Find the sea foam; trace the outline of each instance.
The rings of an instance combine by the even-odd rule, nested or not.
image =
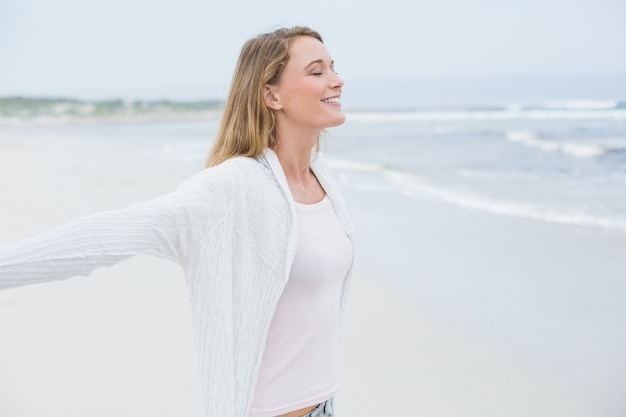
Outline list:
[[[619,104],[619,101],[613,100],[570,100],[566,101],[549,101],[543,104],[543,107],[550,109],[557,109],[580,110],[604,110],[617,108]]]
[[[509,201],[503,201],[474,194],[470,192],[437,186],[423,182],[423,180],[408,173],[397,171],[387,170],[383,174],[398,186],[399,191],[405,195],[412,197],[430,197],[434,199],[461,207],[483,211],[495,214],[561,224],[597,227],[626,231],[626,222],[595,216],[573,211],[572,212],[560,211],[537,207],[529,204]]]
[[[419,121],[424,122],[479,121],[538,120],[626,120],[626,110],[621,109],[603,110],[569,110],[565,109],[555,110],[540,109],[532,110],[510,108],[505,110],[473,111],[460,110],[440,111],[415,111],[393,112],[347,112],[346,116],[349,121],[374,123],[385,122]]]
[[[570,142],[565,141],[547,140],[540,137],[535,132],[529,131],[507,131],[504,136],[512,142],[521,144],[528,147],[548,152],[560,152],[577,157],[594,157],[608,153],[616,149],[611,148],[600,144],[589,144]]]
[[[328,161],[335,170],[359,173],[377,173],[388,181],[390,186],[384,188],[412,198],[427,199],[438,201],[464,208],[472,209],[499,215],[525,219],[542,221],[551,223],[611,229],[626,231],[626,221],[598,216],[576,211],[557,210],[538,206],[524,202],[508,201],[480,195],[474,192],[458,189],[448,186],[437,185],[424,178],[410,172],[388,167],[378,164],[374,164],[332,159]],[[384,187],[374,186],[365,182],[361,184],[353,184],[359,189],[366,191],[373,191],[382,190]]]

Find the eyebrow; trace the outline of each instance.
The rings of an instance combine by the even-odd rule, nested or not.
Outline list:
[[[306,66],[304,68],[305,70],[309,67],[315,64],[322,63],[324,63],[324,60],[322,59],[318,59],[311,62]],[[331,60],[331,61],[330,65],[334,65],[334,60]]]

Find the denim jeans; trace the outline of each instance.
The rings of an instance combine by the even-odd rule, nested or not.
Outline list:
[[[303,417],[333,417],[333,398],[331,398],[326,401],[322,403],[316,408],[312,411]]]

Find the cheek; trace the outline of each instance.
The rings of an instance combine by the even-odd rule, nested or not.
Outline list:
[[[285,91],[286,93],[286,98],[290,101],[295,101],[315,99],[317,101],[321,100],[323,92],[323,88],[320,88],[320,83],[314,82],[316,80],[302,79],[300,80],[294,81],[289,84]]]

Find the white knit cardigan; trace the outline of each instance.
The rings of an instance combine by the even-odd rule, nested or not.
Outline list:
[[[89,274],[96,268],[111,265],[136,255],[153,255],[175,261],[181,265],[186,276],[192,319],[194,417],[248,417],[251,408],[257,377],[270,323],[278,300],[286,284],[297,248],[298,234],[294,202],[281,166],[275,153],[269,150],[259,158],[235,158],[194,175],[173,192],[147,202],[133,205],[125,209],[97,213],[83,217],[36,237],[0,248],[0,289]],[[352,239],[352,227],[335,181],[321,154],[312,161],[311,167],[330,199],[347,235]],[[343,315],[351,271],[344,280],[341,311]]]

